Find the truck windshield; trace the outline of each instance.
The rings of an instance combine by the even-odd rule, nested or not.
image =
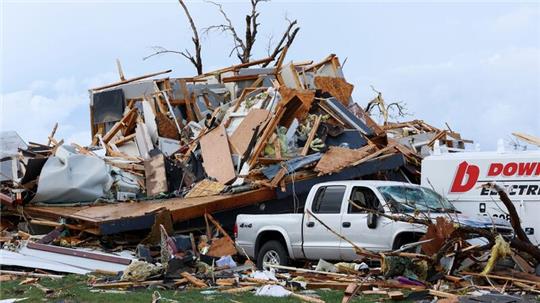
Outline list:
[[[458,212],[449,201],[435,192],[427,188],[412,186],[380,186],[378,189],[386,201],[393,212],[412,212],[416,211],[429,212],[427,211],[436,212]]]

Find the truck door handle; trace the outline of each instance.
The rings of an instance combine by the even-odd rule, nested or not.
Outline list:
[[[313,222],[307,222],[306,226],[309,227],[314,227],[315,223]]]
[[[342,222],[342,226],[345,228],[349,228],[351,226],[351,222]]]

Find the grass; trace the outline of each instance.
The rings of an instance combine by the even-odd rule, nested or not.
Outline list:
[[[41,279],[38,283],[43,286],[55,291],[51,294],[45,295],[42,290],[33,285],[19,285],[21,280],[6,281],[0,284],[0,299],[17,298],[29,298],[23,302],[103,302],[142,302],[147,303],[152,302],[152,294],[157,290],[163,299],[171,299],[180,302],[229,302],[258,303],[301,302],[300,300],[292,297],[286,298],[258,297],[249,292],[235,295],[229,294],[214,293],[209,295],[201,294],[201,290],[192,289],[188,290],[168,290],[156,288],[143,288],[131,290],[124,293],[98,292],[87,286],[86,276],[69,275],[62,279]],[[317,293],[321,299],[327,302],[341,302],[343,295],[343,291],[331,290],[319,290]],[[367,296],[362,298],[357,298],[352,302],[373,302],[380,301],[380,297],[376,296]],[[163,300],[159,302],[167,302],[167,300]]]

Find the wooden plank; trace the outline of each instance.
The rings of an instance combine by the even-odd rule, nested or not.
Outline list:
[[[204,288],[209,286],[203,281],[197,278],[186,272],[182,272],[180,275],[188,281],[195,286],[199,288]]]
[[[132,108],[132,109],[128,111],[129,112],[125,114],[120,121],[116,122],[112,128],[103,136],[103,139],[104,143],[108,143],[114,136],[114,135],[124,127],[126,126],[126,123],[137,110],[136,108]]]
[[[99,87],[90,89],[93,91],[96,91],[104,89],[110,88],[124,84],[125,84],[139,80],[140,80],[167,73],[169,73],[172,71],[171,69],[163,71],[154,73],[141,76],[114,83]]]
[[[261,125],[268,117],[270,113],[268,110],[260,109],[252,109],[248,114],[242,121],[233,133],[230,138],[230,142],[234,147],[236,152],[241,155],[245,153],[254,134],[256,127]]]
[[[310,145],[314,138],[321,121],[321,116],[317,116],[315,119],[314,123],[304,146],[301,152],[302,157],[303,156],[306,156],[309,150]]]
[[[248,163],[251,167],[256,163],[259,156],[267,142],[268,138],[272,135],[276,127],[283,116],[285,109],[284,107],[281,107],[273,117],[269,120],[263,133],[260,137],[255,146],[253,150],[252,157]]]
[[[251,66],[270,62],[274,59],[271,57],[267,57],[267,58],[255,60],[249,62],[243,63],[236,65],[231,66],[226,68],[220,69],[213,71],[207,72],[201,75],[192,78],[195,80],[214,75],[221,74],[228,71],[232,71]]]
[[[228,139],[225,129],[223,125],[219,125],[218,127],[204,135],[200,141],[203,161],[203,165],[208,176],[215,178],[219,183],[227,184],[236,178],[234,166],[232,161]]]

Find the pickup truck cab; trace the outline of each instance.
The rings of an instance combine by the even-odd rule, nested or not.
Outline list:
[[[463,224],[484,228],[495,228],[502,232],[511,232],[511,226],[504,220],[493,220],[489,218],[469,218],[462,215],[444,198],[430,189],[409,183],[385,181],[336,181],[317,184],[312,187],[307,197],[305,208],[336,232],[344,236],[359,246],[374,251],[389,251],[397,249],[405,244],[417,241],[427,231],[424,225],[392,220],[365,210],[370,209],[389,215],[413,215],[419,211],[433,219],[440,216],[448,217]],[[264,263],[271,263],[285,265],[291,260],[305,259],[312,260],[318,259],[352,261],[358,258],[351,244],[337,237],[308,213],[301,213],[266,215],[237,215],[235,230],[236,244],[239,249],[244,251],[252,258],[257,259],[257,265],[261,268]]]

